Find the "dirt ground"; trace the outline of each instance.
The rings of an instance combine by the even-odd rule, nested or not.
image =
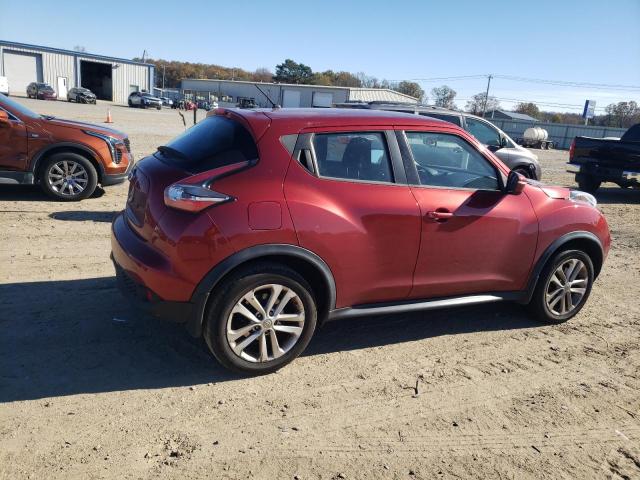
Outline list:
[[[542,326],[530,320],[518,306],[506,304],[330,323],[317,333],[305,355],[275,375],[246,379],[224,371],[209,355],[202,341],[191,339],[181,326],[159,322],[133,313],[117,291],[109,253],[110,220],[125,204],[127,187],[124,183],[81,203],[56,203],[32,187],[0,186],[0,477],[8,479],[141,478],[404,479],[473,478],[523,479],[544,478],[640,478],[640,193],[607,187],[597,195],[614,237],[612,250],[586,307],[579,316],[562,326]],[[128,132],[137,159],[149,152],[184,129],[176,110],[142,111],[111,105],[115,128]],[[108,107],[24,100],[34,111],[102,123]],[[545,181],[573,185],[572,177],[564,172],[567,151],[540,152]]]

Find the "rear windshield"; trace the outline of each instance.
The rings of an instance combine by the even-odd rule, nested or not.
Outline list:
[[[193,173],[198,173],[230,164],[253,160],[258,158],[257,146],[248,130],[239,123],[226,117],[216,116],[211,116],[192,127],[163,147],[159,147],[159,158],[167,163],[173,164]]]

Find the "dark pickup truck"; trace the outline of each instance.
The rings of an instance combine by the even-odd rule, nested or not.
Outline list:
[[[640,124],[636,124],[628,129],[620,139],[602,139],[586,137],[576,137],[570,147],[568,172],[577,174],[575,178],[581,190],[593,193],[599,188],[602,182],[613,182],[624,188],[631,187],[640,188]]]

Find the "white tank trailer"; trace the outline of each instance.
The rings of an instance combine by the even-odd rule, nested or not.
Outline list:
[[[548,132],[544,129],[540,127],[531,127],[526,129],[519,143],[525,147],[545,149],[552,149],[554,145],[553,146],[553,142],[548,139]]]

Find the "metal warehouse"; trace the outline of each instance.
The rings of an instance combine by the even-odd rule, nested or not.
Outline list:
[[[0,40],[0,76],[7,77],[11,94],[25,95],[27,85],[32,82],[46,82],[52,86],[60,99],[65,99],[68,89],[75,87],[85,87],[94,92],[98,99],[113,101],[117,103],[126,103],[129,94],[134,91],[150,91],[154,81],[154,66],[130,60],[54,48],[17,43]]]
[[[221,105],[228,102],[236,103],[244,99],[253,99],[258,106],[265,107],[272,106],[267,98],[283,107],[330,107],[339,103],[359,101],[367,102],[374,101],[412,103],[418,103],[418,99],[392,90],[386,89],[343,87],[291,84],[264,83],[258,82],[223,80],[193,79],[182,79],[181,88],[185,97],[209,100],[213,96],[221,101]]]

